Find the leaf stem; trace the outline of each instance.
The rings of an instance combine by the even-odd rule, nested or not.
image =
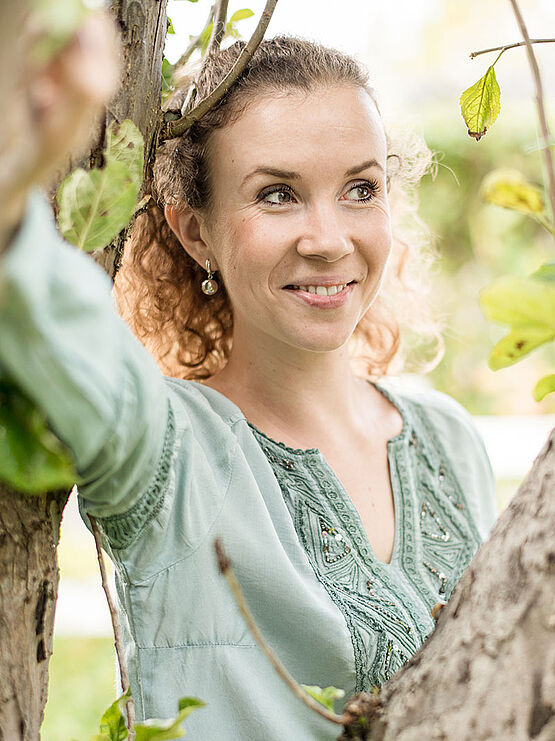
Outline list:
[[[217,538],[214,542],[214,546],[220,571],[226,579],[231,590],[236,603],[242,615],[253,638],[272,664],[276,672],[298,698],[311,709],[328,720],[339,725],[345,725],[351,716],[338,715],[329,711],[307,694],[300,684],[291,676],[265,641],[260,632],[248,607],[240,585],[231,567],[230,561],[224,551],[221,540]]]
[[[96,550],[101,576],[102,585],[107,601],[112,624],[116,654],[120,671],[122,688],[124,693],[128,691],[129,687],[129,677],[123,651],[123,645],[118,615],[109,587],[107,575],[102,549],[101,536],[96,519],[92,515],[88,515],[95,542]],[[126,701],[128,737],[129,741],[134,741],[135,737],[134,727],[135,723],[134,702],[133,696]]]
[[[243,49],[230,71],[211,93],[206,97],[192,110],[177,120],[168,122],[161,136],[161,140],[179,137],[196,121],[208,112],[226,93],[244,69],[262,40],[278,1],[279,0],[267,0],[266,4],[254,33]]]
[[[538,115],[542,137],[542,150],[547,173],[549,198],[551,207],[551,219],[555,221],[555,173],[552,154],[548,144],[550,140],[550,134],[545,111],[544,98],[541,78],[537,61],[524,19],[520,10],[517,0],[509,0],[511,4],[518,24],[526,45],[528,58],[535,84],[536,90],[536,102]]]
[[[515,43],[499,46],[489,48],[473,52],[469,55],[471,59],[483,54],[490,53],[496,51],[505,51],[509,49],[524,46],[526,45],[526,41],[523,41]],[[555,38],[548,38],[544,39],[530,39],[530,44],[551,43],[555,43]]]

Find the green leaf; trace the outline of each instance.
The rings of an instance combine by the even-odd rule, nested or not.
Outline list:
[[[302,685],[303,689],[312,697],[330,711],[334,713],[334,700],[344,697],[345,693],[344,690],[331,686],[324,688],[317,686],[312,686]]]
[[[65,239],[87,252],[107,246],[128,223],[133,213],[142,178],[144,152],[142,135],[130,120],[126,120],[119,124],[115,122],[108,126],[104,168],[86,171],[80,168],[71,173],[61,184],[57,196],[59,207],[58,226]]]
[[[497,343],[491,351],[488,360],[490,368],[495,371],[511,365],[515,363],[531,351],[548,342],[555,339],[555,330],[548,330],[535,326],[524,326],[514,329]]]
[[[213,21],[204,28],[201,34],[200,39],[199,45],[201,52],[202,56],[206,51],[211,37],[213,26]]]
[[[167,17],[167,34],[170,35],[175,35],[175,31],[174,28],[173,23],[170,17]]]
[[[235,23],[253,16],[254,12],[249,9],[242,9],[237,11],[233,14],[229,20],[229,23]]]
[[[489,320],[514,327],[536,325],[546,328],[555,329],[555,287],[551,271],[548,271],[546,277],[539,277],[535,274],[528,277],[506,276],[499,278],[481,291],[480,302],[485,315]]]
[[[544,212],[545,206],[542,189],[526,180],[520,172],[508,169],[498,169],[488,174],[484,179],[481,186],[481,195],[487,202],[532,216]]]
[[[544,377],[538,381],[533,391],[534,399],[539,402],[549,393],[555,392],[555,374],[549,374]]]
[[[547,263],[534,274],[528,277],[505,276],[483,289],[480,295],[480,301],[484,314],[489,320],[510,326],[511,331],[495,345],[490,354],[489,365],[494,370],[508,366],[516,362],[525,355],[545,343],[555,339],[555,267]]]
[[[45,415],[10,381],[0,378],[0,479],[18,491],[33,494],[64,488],[69,488],[79,481],[69,451],[48,427]]]
[[[91,251],[107,246],[127,224],[133,212],[137,194],[137,188],[127,167],[124,162],[110,161],[101,169],[93,169],[88,172],[80,168],[71,173],[62,183],[58,192],[58,202],[59,206],[58,223],[61,232],[65,239],[86,251]]]
[[[174,90],[173,75],[173,66],[164,56],[162,66],[161,78],[162,82],[162,94],[166,97]]]
[[[131,696],[130,689],[111,704],[103,715],[100,722],[100,732],[106,736],[111,741],[123,741],[128,738],[128,732],[124,715],[122,711],[127,699]]]
[[[500,89],[495,76],[494,66],[492,64],[481,79],[462,93],[460,100],[461,112],[467,126],[469,135],[478,141],[495,121],[500,111]]]
[[[155,719],[151,719],[135,725],[136,741],[172,741],[173,739],[182,737],[185,733],[181,725],[183,721],[192,711],[205,705],[206,704],[197,698],[186,697],[179,699],[179,712],[175,718],[166,720]]]
[[[106,149],[104,153],[106,161],[117,161],[125,164],[135,184],[138,192],[142,183],[144,159],[144,142],[140,131],[131,120],[125,119],[122,123],[112,122],[106,131]]]

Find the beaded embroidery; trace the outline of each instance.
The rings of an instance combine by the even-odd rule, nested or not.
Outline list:
[[[423,415],[423,410],[403,405],[379,388],[401,412],[404,423],[403,432],[388,445],[391,480],[395,498],[396,526],[395,545],[391,564],[385,564],[375,557],[359,516],[349,496],[318,450],[295,450],[268,437],[251,425],[254,434],[272,467],[299,538],[316,576],[344,616],[350,633],[354,653],[356,676],[355,691],[366,691],[387,681],[418,648],[434,627],[431,609],[438,601],[445,602],[480,542],[475,525],[469,520],[463,494],[431,426]],[[397,570],[397,579],[391,579],[392,569]],[[402,590],[397,585],[400,580],[406,585]]]

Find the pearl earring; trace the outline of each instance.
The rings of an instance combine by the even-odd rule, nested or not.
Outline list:
[[[201,285],[201,289],[205,294],[210,296],[216,293],[219,287],[217,282],[213,278],[213,273],[211,267],[210,260],[206,259],[206,264],[207,278],[203,281]]]

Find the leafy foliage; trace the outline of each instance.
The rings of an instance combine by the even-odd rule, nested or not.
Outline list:
[[[486,134],[488,128],[492,126],[500,113],[500,89],[495,74],[494,65],[491,65],[481,79],[462,93],[460,100],[461,112],[467,126],[469,135],[478,140]]]
[[[331,686],[324,688],[317,686],[302,685],[303,689],[311,696],[331,712],[334,712],[334,708],[333,704],[335,699],[343,698],[345,694],[345,690]]]
[[[65,239],[86,251],[92,251],[108,245],[128,223],[134,211],[142,178],[144,155],[142,134],[129,119],[119,124],[115,122],[108,127],[104,167],[86,171],[80,168],[71,173],[61,184],[57,197],[59,206],[58,225]]]
[[[33,402],[10,381],[5,378],[0,378],[0,479],[18,491],[33,494],[71,487],[78,479],[69,451],[49,429],[45,415],[37,409]]]
[[[489,320],[510,326],[510,332],[492,349],[489,359],[490,367],[495,370],[511,365],[536,348],[555,339],[555,264],[543,266],[539,271],[528,277],[505,276],[497,280],[482,291],[480,299],[483,310]],[[538,394],[545,389],[549,390],[549,382],[543,379]]]
[[[134,728],[136,741],[169,741],[173,739],[182,737],[185,733],[182,724],[188,715],[196,709],[204,706],[206,704],[196,698],[184,697],[179,700],[177,715],[173,718],[164,720],[156,719],[151,719],[135,724]],[[129,690],[120,697],[105,711],[100,722],[100,733],[93,736],[89,741],[125,741],[128,737],[128,731],[123,713],[123,709],[131,694]]]

